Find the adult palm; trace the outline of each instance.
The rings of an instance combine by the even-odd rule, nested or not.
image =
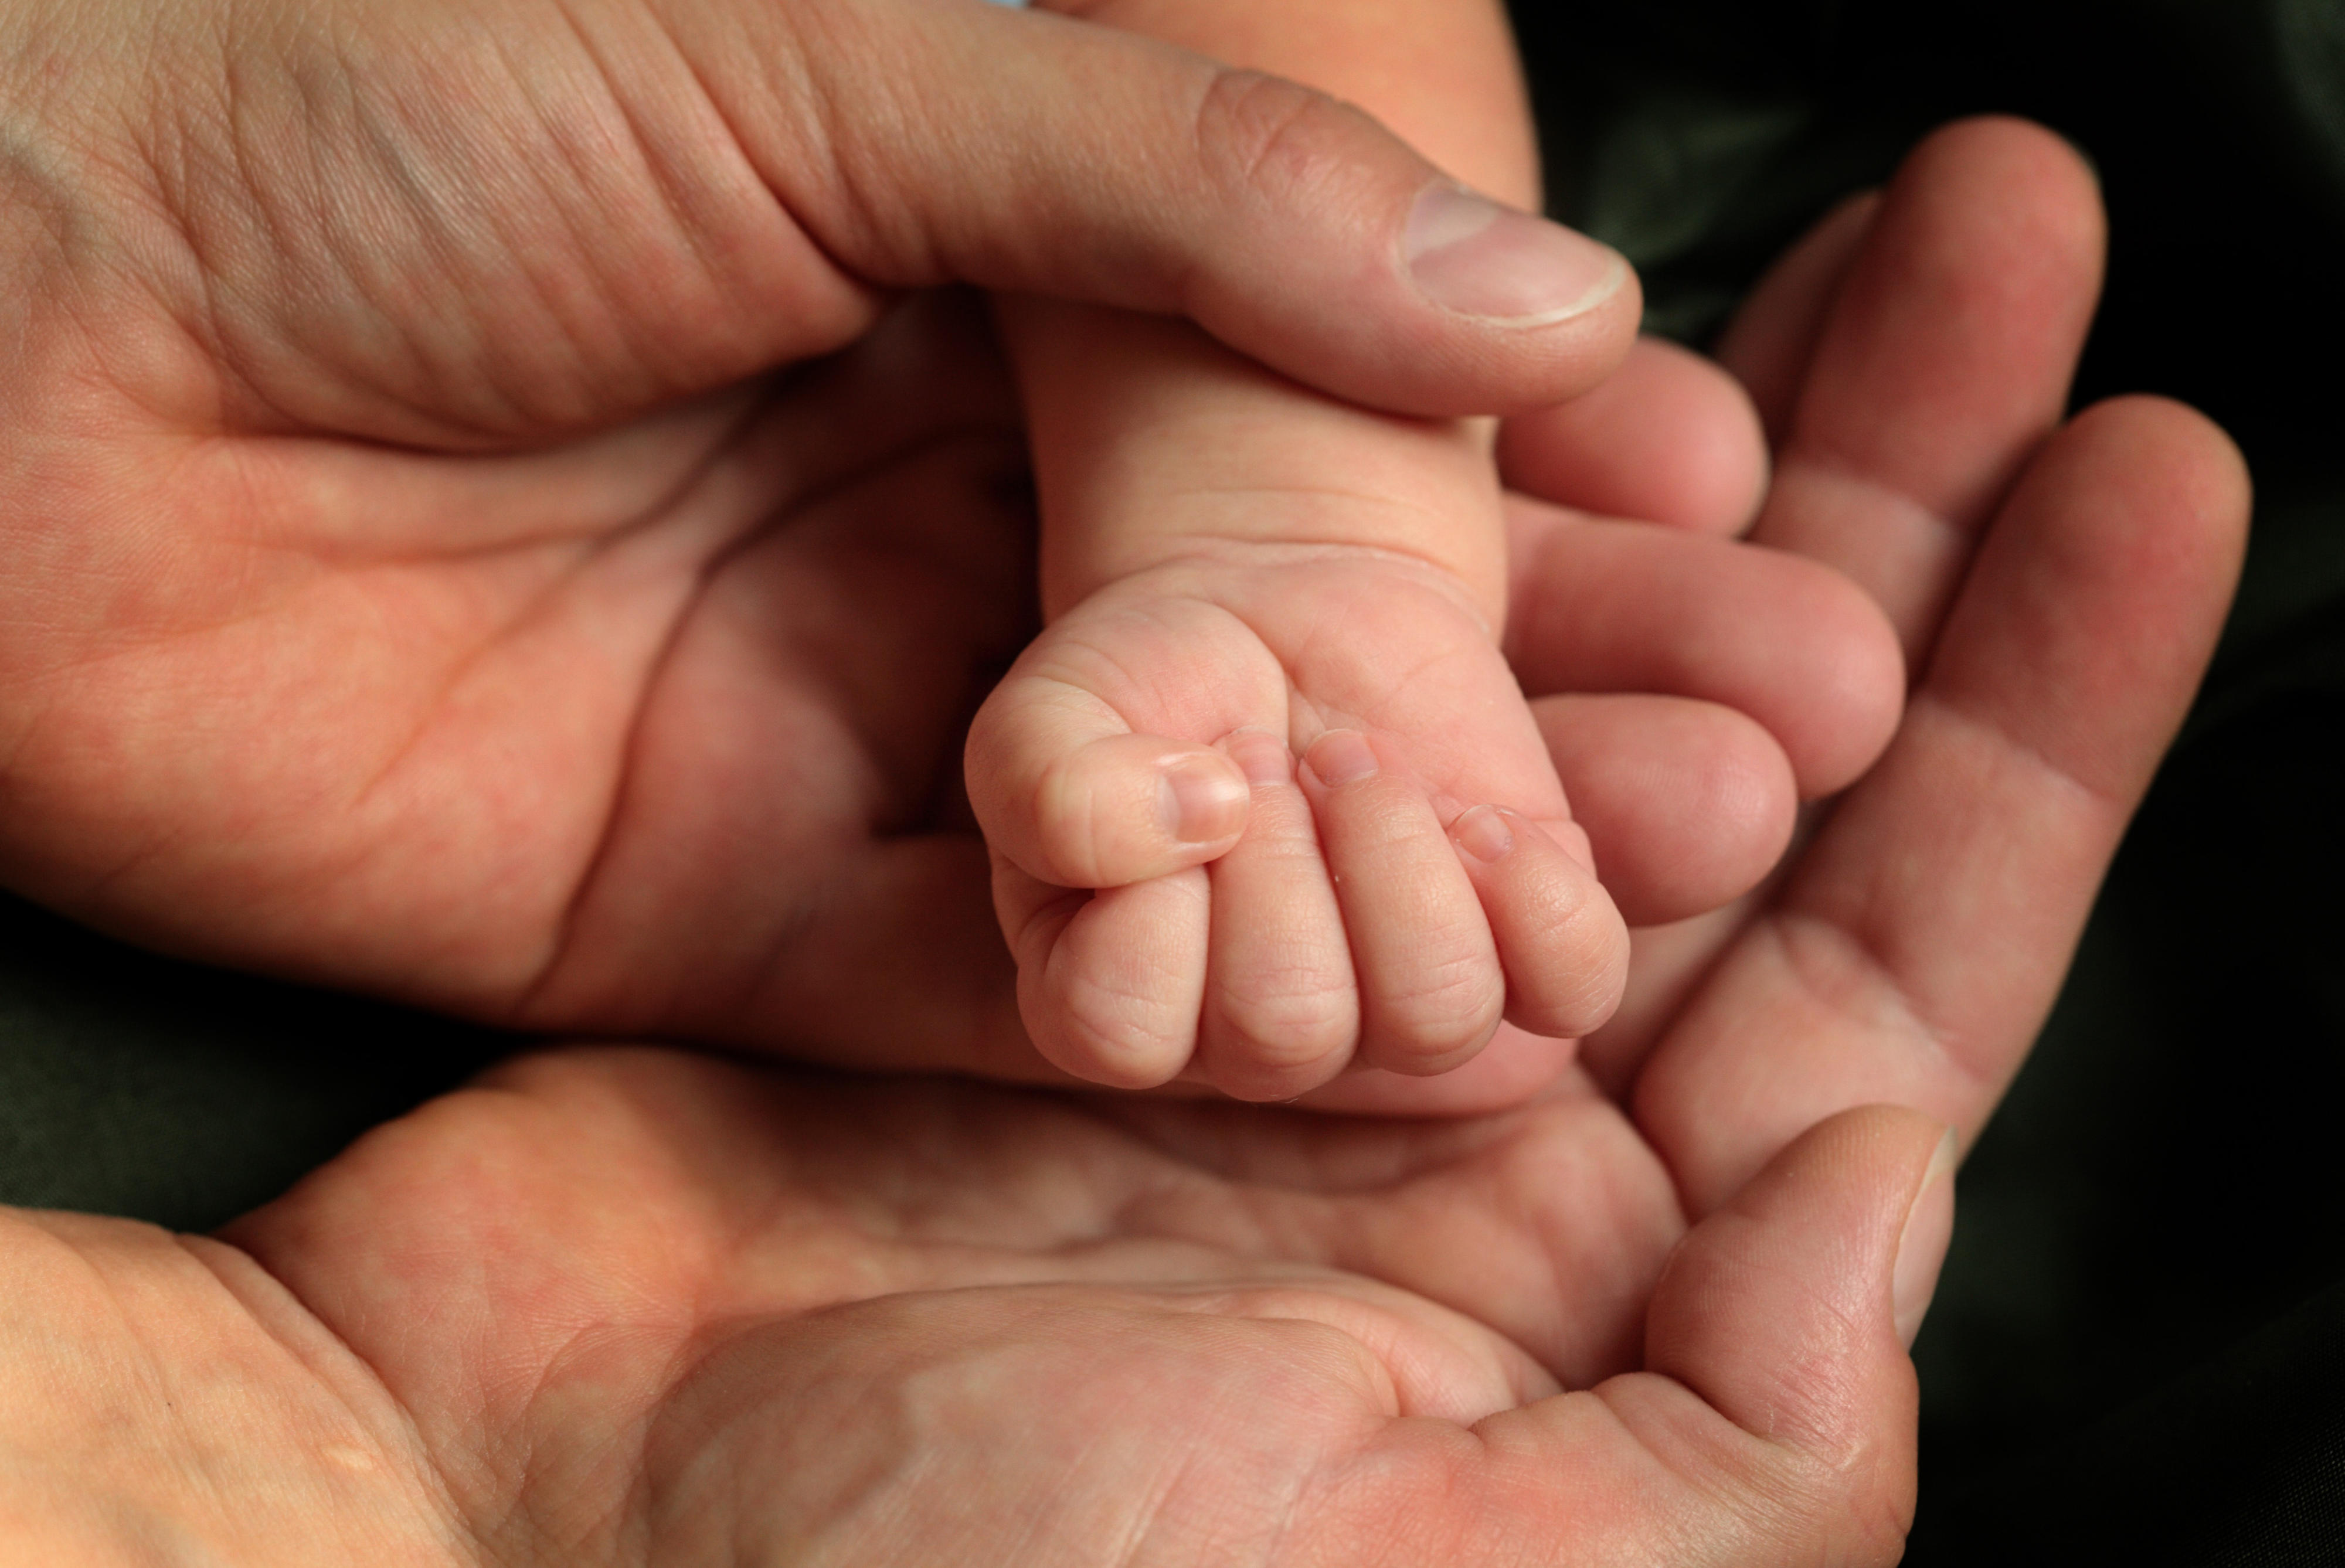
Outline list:
[[[1974,1129],[2026,1047],[2120,825],[2204,665],[2236,562],[2246,499],[2234,457],[2204,422],[2161,403],[2115,404],[2049,435],[2097,265],[2093,195],[2073,157],[2040,132],[1985,124],[1934,141],[1877,208],[1857,208],[1763,290],[1740,343],[1775,342],[1795,397],[1780,497],[1818,450],[1858,501],[1918,519],[1914,488],[1857,445],[1862,419],[1939,415],[1914,446],[1976,476],[1982,532],[1933,553],[1903,623],[1927,668],[1888,757],[1841,803],[1765,900],[1670,937],[1699,960],[1532,1105],[1454,1121],[1355,1121],[1284,1109],[777,1074],[663,1051],[584,1050],[527,1058],[382,1130],[218,1240],[179,1244],[107,1220],[25,1219],[1,1250],[12,1300],[53,1328],[8,1366],[11,1454],[0,1499],[56,1556],[194,1540],[237,1562],[1436,1563],[1892,1561],[1911,1504],[1912,1371],[1903,1354],[1952,1219],[1938,1120]],[[1889,1090],[1931,1111],[1852,1110],[1792,1139],[1786,1130]],[[1964,331],[1932,337],[1959,288]],[[71,1406],[31,1397],[73,1373]],[[1532,530],[1602,526],[1538,512]]]

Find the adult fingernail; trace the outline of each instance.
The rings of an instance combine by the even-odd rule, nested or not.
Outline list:
[[[1256,788],[1292,783],[1292,764],[1284,744],[1265,730],[1247,729],[1233,733],[1223,743],[1223,748],[1244,774],[1249,784]]]
[[[1237,834],[1244,827],[1250,794],[1247,784],[1227,768],[1205,758],[1194,757],[1173,760],[1159,777],[1159,816],[1167,833],[1177,842],[1193,845],[1213,843]]]
[[[1893,1269],[1893,1295],[1896,1325],[1903,1343],[1911,1349],[1933,1299],[1953,1229],[1954,1209],[1954,1173],[1960,1157],[1956,1133],[1950,1128],[1942,1138],[1908,1212]]]
[[[1406,227],[1403,248],[1413,279],[1428,299],[1455,313],[1528,328],[1561,321],[1591,310],[1619,291],[1629,274],[1627,263],[1618,252],[1569,228],[1496,203],[1462,187],[1443,184],[1428,187],[1416,200]]]
[[[1466,853],[1485,863],[1494,863],[1509,852],[1514,845],[1514,836],[1503,813],[1494,806],[1484,805],[1474,808],[1457,818],[1451,829],[1454,839]]]
[[[1305,754],[1304,764],[1324,786],[1335,787],[1374,775],[1381,767],[1375,752],[1364,733],[1338,729],[1323,734]]]

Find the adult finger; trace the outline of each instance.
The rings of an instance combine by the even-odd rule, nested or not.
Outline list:
[[[1698,1212],[1721,1199],[1798,1130],[1853,1101],[1908,1104],[1971,1132],[1993,1107],[2047,1011],[2108,861],[2197,686],[2218,632],[2243,549],[2249,485],[2235,448],[2206,420],[2174,404],[2141,398],[2103,405],[2078,418],[2032,465],[1986,541],[1892,750],[1839,805],[1775,903],[1719,964],[1644,1068],[1634,1091],[1637,1118],[1676,1170],[1689,1206]]]
[[[1843,283],[1873,229],[1883,199],[1878,190],[1861,192],[1842,201],[1770,268],[1745,300],[1715,347],[1717,363],[1743,387],[1771,449],[1786,439],[1818,344]]]
[[[1500,412],[1558,401],[1599,382],[1629,349],[1641,306],[1632,274],[1617,253],[1558,226],[1467,192],[1363,113],[1286,80],[1238,70],[1122,31],[1047,15],[936,0],[798,0],[788,5],[677,7],[665,25],[761,179],[819,249],[855,279],[888,288],[956,281],[1191,318],[1239,351],[1322,389],[1380,408],[1428,416]]]
[[[1682,698],[1643,694],[1549,696],[1532,705],[1578,824],[1586,831],[1606,888],[1630,926],[1676,921],[1723,905],[1749,891],[1775,865],[1790,841],[1797,804],[1793,774],[1782,749],[1761,725],[1731,708]]]
[[[1845,570],[1878,596],[1917,660],[1967,565],[1987,508],[2056,420],[2098,278],[2101,216],[2089,174],[2051,133],[2018,121],[1994,119],[1956,124],[1923,143],[1885,193],[1845,205],[1787,258],[1754,294],[1721,346],[1786,446],[1756,537]],[[1590,1065],[1608,1084],[1627,1082],[1753,907],[1638,935],[1630,992],[1603,1038],[1589,1042]]]
[[[1397,1422],[1331,1475],[1304,1507],[1310,1532],[1332,1542],[1375,1540],[1393,1562],[1480,1563],[1522,1559],[1525,1541],[1540,1542],[1543,1560],[1769,1565],[1808,1560],[1883,1566],[1899,1558],[1914,1509],[1918,1389],[1904,1345],[1934,1280],[1952,1223],[1952,1152],[1943,1127],[1912,1112],[1876,1107],[1843,1115],[1802,1137],[1680,1246],[1654,1292],[1647,1320],[1645,1369],[1486,1418],[1466,1431],[1434,1421]]]
[[[1791,763],[1803,799],[1844,786],[1873,762],[1894,730],[1906,680],[1893,632],[1863,592],[1834,572],[1792,556],[1681,531],[1589,519],[1517,496],[1509,503],[1512,569],[1506,651],[1520,682],[1532,696],[1561,692],[1645,692],[1700,699],[1740,710],[1772,733]]]
[[[2075,151],[2045,129],[2012,119],[1958,123],[1929,137],[1901,167],[1822,329],[1780,457],[1773,488],[1753,538],[1837,568],[1867,589],[1895,623],[1911,662],[1926,651],[1982,529],[2033,451],[2056,427],[2099,288],[2105,230],[2093,177]]]
[[[1738,534],[1752,521],[1766,491],[1770,462],[1765,438],[1751,397],[1720,365],[1663,339],[1644,337],[1616,372],[1600,386],[1569,401],[1517,416],[1503,424],[1497,450],[1502,479],[1509,488],[1556,504],[1603,516],[1635,519],[1716,534]]]

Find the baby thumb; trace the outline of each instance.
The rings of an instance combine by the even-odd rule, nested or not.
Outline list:
[[[1122,886],[1205,863],[1232,849],[1246,826],[1251,792],[1244,774],[1230,758],[1208,745],[1134,733],[1098,699],[1051,680],[1014,673],[993,693],[972,724],[965,755],[971,805],[991,847],[1030,875],[1056,886],[1096,889]]]

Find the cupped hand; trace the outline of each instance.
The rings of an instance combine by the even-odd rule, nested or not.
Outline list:
[[[1899,1334],[1900,1249],[1943,1244],[1943,1128],[1911,1112],[1860,1111],[1807,1138],[1680,1248],[1675,1199],[1610,1108],[1584,1091],[1491,1121],[1352,1125],[1304,1112],[766,1074],[670,1051],[607,1049],[529,1058],[381,1130],[218,1241],[71,1216],[0,1217],[0,1271],[26,1334],[0,1369],[0,1517],[39,1560],[109,1563],[157,1549],[246,1564],[960,1563],[1446,1563],[1696,1551],[1704,1562],[1770,1563],[1835,1544],[1853,1562],[1892,1559],[1909,1503],[1914,1383]]]

